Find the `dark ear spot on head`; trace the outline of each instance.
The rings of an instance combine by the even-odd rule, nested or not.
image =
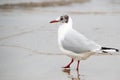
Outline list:
[[[68,23],[69,17],[68,15],[64,15],[60,17],[60,19],[61,23]]]
[[[64,17],[65,19],[65,23],[68,23],[69,17],[70,16],[66,15]]]
[[[64,16],[66,20],[67,19],[70,18],[66,15]]]

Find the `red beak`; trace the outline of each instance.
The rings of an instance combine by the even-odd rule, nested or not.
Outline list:
[[[60,21],[58,20],[54,20],[50,21],[50,23],[55,23]]]

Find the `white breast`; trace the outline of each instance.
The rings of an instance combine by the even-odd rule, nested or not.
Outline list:
[[[58,32],[58,44],[61,50],[65,52],[69,52],[67,51],[62,47],[62,42],[61,44],[62,40],[64,40],[64,38],[66,35],[70,30],[71,29],[69,25],[68,27],[68,24],[63,24],[59,27]]]

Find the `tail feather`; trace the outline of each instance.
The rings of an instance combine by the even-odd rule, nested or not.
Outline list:
[[[102,47],[101,46],[101,50],[105,53],[107,53],[111,51],[119,52],[119,49],[114,48]]]

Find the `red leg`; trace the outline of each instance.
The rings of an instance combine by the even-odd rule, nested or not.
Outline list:
[[[77,66],[76,70],[79,70],[79,65],[80,61],[78,60]]]
[[[62,68],[70,68],[70,66],[73,62],[74,60],[72,58],[71,62],[66,66]]]

